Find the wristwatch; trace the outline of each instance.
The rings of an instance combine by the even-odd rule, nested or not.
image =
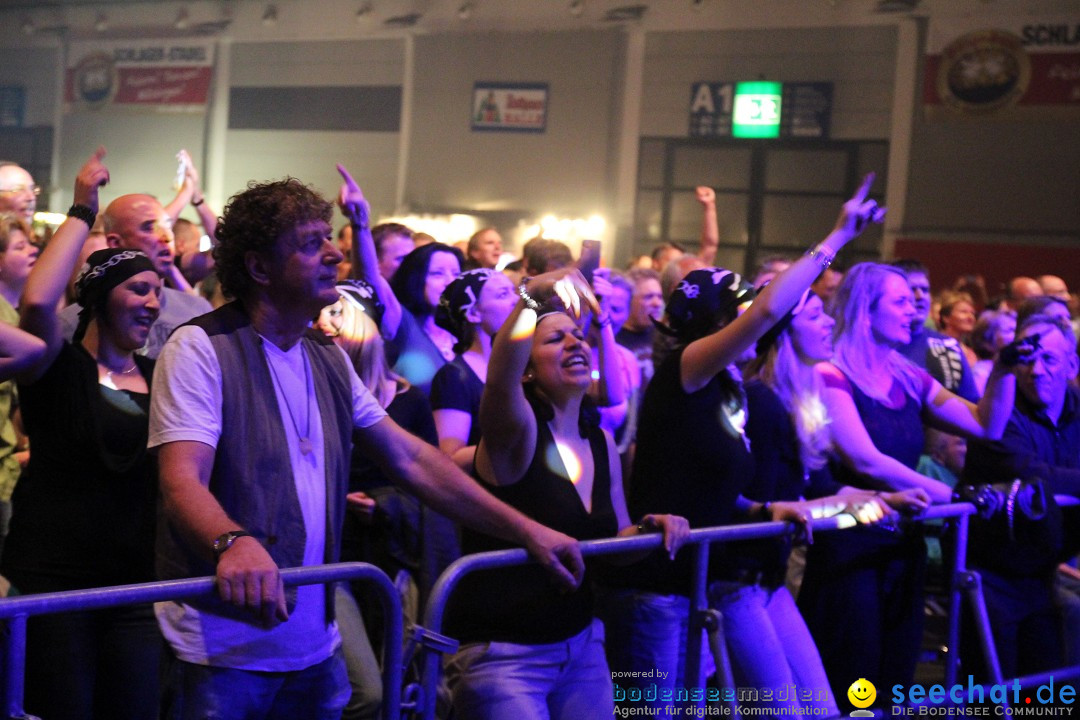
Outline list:
[[[214,555],[216,561],[220,559],[220,556],[232,546],[238,538],[246,536],[251,536],[251,533],[241,530],[234,530],[223,533],[213,540],[212,548]]]

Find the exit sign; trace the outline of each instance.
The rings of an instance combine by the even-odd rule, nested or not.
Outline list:
[[[833,83],[816,82],[784,83],[772,81],[750,81],[746,82],[693,82],[691,89],[689,135],[693,137],[782,138],[798,137],[813,138],[828,138],[830,125],[833,89]]]
[[[741,82],[736,84],[734,94],[732,132],[733,137],[752,138],[777,138],[780,134],[782,91],[782,82]]]

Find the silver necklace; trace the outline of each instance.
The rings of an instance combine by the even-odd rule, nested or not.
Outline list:
[[[126,376],[130,375],[136,371],[138,367],[136,363],[132,359],[132,365],[129,369],[115,371],[102,361],[98,359],[97,363],[107,370],[101,384],[114,390],[118,389],[113,379],[114,375],[121,375]]]
[[[285,403],[290,420],[299,439],[299,447],[302,454],[307,455],[313,455],[314,449],[310,438],[311,420],[310,403],[307,401],[307,410],[305,424],[305,433],[301,433],[287,396],[277,375],[272,362],[267,357],[267,364],[271,372],[272,378]],[[310,382],[310,369],[307,361],[306,354],[301,346],[300,350],[305,374],[305,400],[307,400],[306,392]]]

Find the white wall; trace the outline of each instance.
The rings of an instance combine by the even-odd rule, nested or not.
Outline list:
[[[398,170],[398,133],[380,132],[231,130],[226,135],[226,161],[224,185],[227,195],[242,189],[249,180],[269,180],[291,175],[311,184],[329,196],[335,196],[341,181],[334,163],[345,163],[365,191],[376,215],[393,212],[395,182]],[[239,43],[232,47],[231,87],[269,87],[375,85],[401,86],[403,79],[403,40],[384,39],[353,42]]]
[[[541,211],[576,217],[610,209],[612,187],[610,144],[613,128],[617,128],[617,91],[624,38],[619,30],[552,33],[456,34],[417,38],[416,49],[416,88],[406,201],[418,208],[447,207],[522,211],[533,217]],[[547,127],[544,133],[474,132],[470,131],[473,84],[481,81],[506,82],[541,82],[549,84]]]

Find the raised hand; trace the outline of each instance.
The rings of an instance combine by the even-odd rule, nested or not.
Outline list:
[[[600,306],[590,286],[581,273],[575,268],[567,267],[532,277],[528,283],[528,291],[538,302],[543,302],[553,297],[558,297],[566,311],[575,319],[579,319],[583,314],[585,309],[591,309],[594,313],[599,314]]]
[[[716,197],[714,189],[708,186],[699,186],[695,188],[695,193],[697,201],[703,205],[710,205],[715,204]]]
[[[340,189],[338,197],[338,205],[344,215],[349,219],[352,224],[365,228],[369,227],[370,208],[360,188],[347,170],[339,162],[336,166],[344,181]]]
[[[884,219],[887,209],[879,206],[875,200],[866,198],[875,178],[875,174],[871,172],[866,175],[862,183],[852,196],[843,206],[835,227],[835,231],[844,233],[849,240],[857,236],[871,223],[881,223]]]
[[[76,178],[74,193],[74,203],[88,207],[96,214],[99,209],[99,188],[109,182],[110,178],[108,169],[103,162],[106,152],[104,146],[99,146],[95,152],[79,171]]]

